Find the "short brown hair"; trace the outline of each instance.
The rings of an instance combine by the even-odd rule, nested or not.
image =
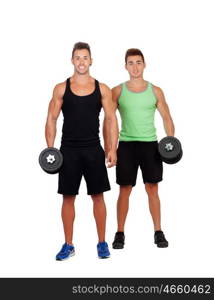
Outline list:
[[[77,42],[76,44],[75,42],[72,52],[72,59],[74,54],[74,53],[76,50],[87,49],[91,57],[91,52],[89,44],[82,42]]]
[[[134,56],[138,55],[142,57],[143,63],[145,62],[143,54],[144,53],[140,52],[142,51],[136,48],[131,48],[127,50],[125,56],[125,63],[127,63],[127,60],[129,56]]]

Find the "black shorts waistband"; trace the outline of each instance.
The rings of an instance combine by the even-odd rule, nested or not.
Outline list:
[[[61,147],[79,148],[85,148],[97,146],[101,145],[100,142],[99,138],[98,140],[84,140],[78,141],[62,140],[61,143]]]

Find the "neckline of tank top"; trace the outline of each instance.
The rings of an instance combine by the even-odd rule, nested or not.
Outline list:
[[[143,91],[137,92],[131,91],[128,87],[126,83],[127,82],[124,82],[125,88],[130,92],[136,94],[140,94],[146,92],[148,89],[150,84],[147,80],[147,85],[145,89]]]
[[[96,78],[94,81],[95,85],[94,91],[93,89],[92,93],[85,95],[81,95],[83,96],[75,94],[72,90],[71,87],[70,78],[68,78],[69,83],[68,81],[69,85],[68,83],[69,87],[68,85],[69,90],[71,93],[72,94],[77,97],[87,97],[93,95],[95,93],[96,89],[97,85],[96,87],[96,80],[97,82]]]

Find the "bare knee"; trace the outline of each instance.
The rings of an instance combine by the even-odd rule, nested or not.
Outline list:
[[[63,204],[73,205],[76,197],[75,195],[63,195]]]
[[[94,203],[99,203],[104,201],[103,197],[103,193],[99,193],[101,194],[97,194],[91,195],[91,197]]]
[[[120,188],[120,195],[124,195],[129,196],[130,195],[132,190],[132,186],[130,185],[121,185]]]
[[[147,193],[149,196],[156,195],[158,192],[158,184],[156,183],[146,183],[145,185],[145,189]]]

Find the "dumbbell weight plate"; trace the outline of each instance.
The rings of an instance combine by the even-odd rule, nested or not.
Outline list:
[[[170,164],[174,164],[178,162],[182,157],[183,153],[182,149],[180,153],[177,157],[176,157],[173,159],[168,159],[170,160],[164,159],[165,160],[162,159],[165,163]]]
[[[168,136],[164,138],[159,142],[158,147],[159,152],[162,159],[165,163],[172,164],[176,163],[181,159],[183,154],[181,145],[180,141],[176,138],[171,136]]]
[[[58,172],[61,167],[63,162],[63,158],[62,154],[58,149],[51,147],[45,149],[40,153],[39,158],[39,163],[42,169],[46,172],[50,174],[55,174]]]

